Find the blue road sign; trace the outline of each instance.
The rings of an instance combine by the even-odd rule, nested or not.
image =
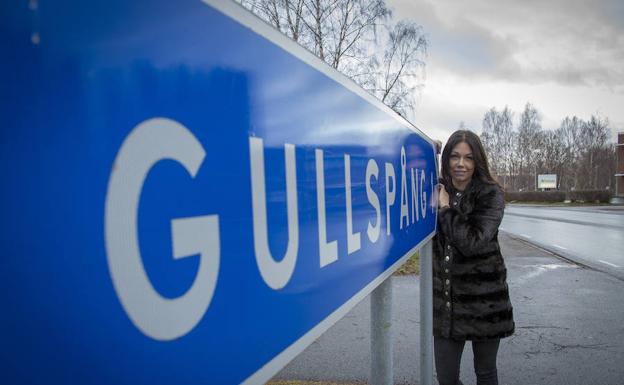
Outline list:
[[[14,384],[53,384],[260,383],[267,380],[365,296],[435,232],[436,213],[430,202],[436,177],[434,147],[429,139],[358,87],[234,3],[223,1],[112,1],[4,2],[0,26],[4,54],[0,64],[1,135],[0,168],[3,182],[0,191],[2,334],[0,382]]]

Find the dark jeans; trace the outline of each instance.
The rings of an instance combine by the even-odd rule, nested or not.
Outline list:
[[[461,358],[464,349],[465,341],[459,341],[438,337],[434,337],[434,342],[435,362],[438,381],[440,385],[463,385],[459,378]],[[477,385],[498,385],[497,370],[496,360],[500,339],[485,341],[473,341],[472,344],[474,356],[474,365],[477,381]]]

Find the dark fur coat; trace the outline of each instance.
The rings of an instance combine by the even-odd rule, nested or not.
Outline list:
[[[450,186],[446,187],[450,197],[450,208],[442,209],[438,216],[438,231],[433,243],[433,299],[434,335],[459,340],[483,340],[507,337],[514,332],[513,314],[506,281],[506,268],[500,250],[498,239],[498,228],[503,217],[504,207],[503,192],[499,186],[486,184],[473,179],[465,192],[456,191]]]

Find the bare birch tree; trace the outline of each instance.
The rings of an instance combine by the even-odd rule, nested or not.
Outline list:
[[[428,41],[420,26],[410,21],[403,21],[393,25],[391,21],[391,13],[383,0],[239,0],[241,4],[319,57],[329,65],[343,73],[399,113],[407,117],[415,110],[415,96],[419,91],[424,81],[424,70]]]
[[[390,10],[386,6],[384,0],[240,0],[241,4],[291,38],[305,47],[334,68],[344,72],[348,61],[364,61],[369,57],[370,51],[369,46],[375,43],[377,27],[387,22],[391,14]]]
[[[589,189],[597,189],[605,182],[599,183],[599,176],[601,168],[605,168],[608,166],[599,163],[601,150],[606,147],[610,132],[609,127],[609,123],[607,119],[603,119],[593,114],[590,119],[582,127],[581,133],[579,138],[582,151],[580,158],[580,170],[583,174],[589,176],[582,182],[582,188]]]
[[[427,53],[428,41],[420,26],[413,22],[407,21],[400,21],[388,32],[388,39],[382,60],[370,65],[376,69],[375,88],[369,90],[374,94],[384,103],[406,117],[414,109],[415,103],[414,97],[418,88],[422,86],[422,81],[424,77],[425,57]]]
[[[304,0],[239,0],[242,5],[295,41],[300,42],[304,37],[306,31],[304,29]]]
[[[560,187],[568,190],[577,188],[578,182],[578,174],[575,166],[580,154],[580,142],[579,137],[582,126],[584,122],[574,115],[572,118],[568,117],[562,120],[560,127],[557,131],[557,135],[559,136],[563,146],[562,163],[561,174],[559,175],[560,181]]]
[[[492,168],[502,183],[504,188],[507,188],[508,183],[512,183],[513,177],[512,170],[513,158],[515,151],[514,146],[516,135],[513,129],[513,112],[506,106],[500,113],[494,107],[485,113],[482,125],[482,131],[481,138],[484,143],[484,146],[489,155]]]
[[[518,140],[518,151],[517,153],[519,162],[518,167],[518,172],[520,176],[520,183],[527,189],[534,190],[536,187],[535,177],[537,165],[536,161],[539,155],[541,149],[539,145],[541,130],[542,132],[541,117],[537,109],[528,102],[520,117],[517,136]]]

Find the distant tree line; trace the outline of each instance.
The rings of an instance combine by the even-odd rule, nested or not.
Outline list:
[[[485,113],[482,124],[481,138],[489,157],[491,167],[496,174],[504,188],[510,191],[536,191],[536,175],[541,174],[557,174],[557,189],[566,191],[575,190],[602,190],[615,188],[616,158],[615,144],[610,141],[610,129],[608,119],[593,114],[587,122],[575,116],[564,118],[556,130],[543,130],[540,112],[528,102],[516,123],[514,119],[514,113],[507,106],[500,111],[493,107]]]
[[[420,25],[412,21],[393,22],[391,12],[383,0],[236,0],[242,5],[286,35],[307,49],[331,66],[349,77],[395,111],[408,118],[412,117],[415,107],[415,97],[423,86],[425,75],[425,59],[429,42]]]

